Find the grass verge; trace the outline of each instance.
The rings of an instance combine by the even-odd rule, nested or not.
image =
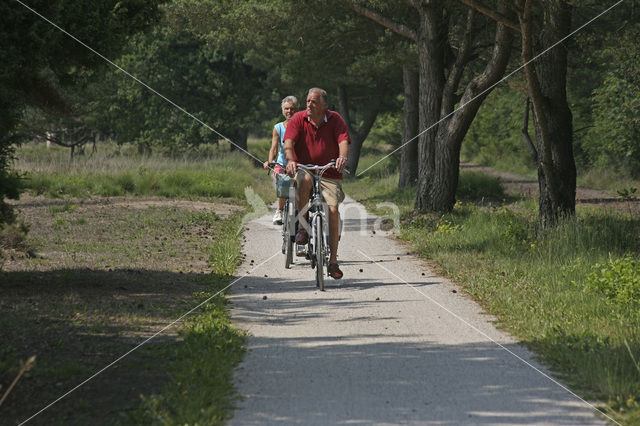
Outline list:
[[[180,333],[183,341],[174,347],[171,356],[171,380],[159,394],[146,399],[132,420],[135,424],[198,425],[211,425],[220,424],[231,417],[234,398],[232,379],[233,368],[242,358],[244,352],[245,334],[232,327],[227,310],[227,300],[225,296],[225,289],[232,281],[232,274],[240,260],[240,245],[238,239],[240,222],[239,215],[235,215],[218,234],[208,254],[214,273],[206,278],[206,289],[196,295],[200,303],[204,302],[198,313],[187,320]]]
[[[637,302],[640,290],[640,270],[638,260],[640,245],[640,223],[637,218],[596,208],[579,208],[576,219],[567,221],[543,236],[536,233],[536,200],[508,200],[486,203],[487,199],[501,198],[491,178],[461,174],[460,186],[466,193],[463,202],[459,202],[451,214],[413,214],[413,190],[396,191],[396,175],[370,177],[345,183],[345,191],[374,211],[379,200],[395,200],[403,214],[400,237],[413,247],[415,252],[433,263],[438,272],[456,281],[491,313],[499,318],[501,325],[534,351],[559,376],[584,397],[599,399],[606,403],[605,410],[623,424],[638,424],[640,416],[640,313]]]

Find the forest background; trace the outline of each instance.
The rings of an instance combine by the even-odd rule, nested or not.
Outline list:
[[[420,73],[421,47],[397,30],[423,25],[409,6],[383,2],[337,1],[307,2],[268,1],[225,2],[179,0],[162,2],[61,1],[54,4],[33,2],[34,9],[185,110],[186,114],[18,3],[3,5],[3,61],[0,76],[1,111],[0,144],[1,198],[16,198],[21,180],[11,169],[12,152],[21,141],[44,140],[70,147],[73,153],[85,144],[108,139],[120,144],[134,144],[140,153],[156,152],[172,155],[232,141],[231,149],[246,150],[249,134],[264,136],[279,117],[279,100],[289,93],[303,100],[308,87],[323,87],[330,93],[330,107],[340,111],[346,119],[353,141],[349,166],[357,174],[361,147],[381,141],[397,149],[418,134],[417,122],[406,128],[428,90],[413,81]],[[625,1],[556,48],[568,52],[566,71],[566,96],[572,119],[572,148],[579,175],[637,178],[640,173],[640,115],[637,1]],[[462,137],[452,156],[468,161],[521,170],[537,166],[522,131],[529,95],[517,36],[511,38],[503,81],[485,91],[472,106],[476,108],[486,96],[485,106],[461,126]],[[493,18],[478,12],[460,2],[441,2],[439,12],[449,34],[440,58],[446,61],[441,78],[458,79],[442,97],[441,130],[447,122],[444,113],[455,109],[469,88],[479,83],[473,79],[491,55],[495,24]],[[400,155],[419,142],[415,139],[385,161],[401,170],[418,170],[415,161],[432,162],[424,148],[419,155]],[[581,1],[572,6],[570,28],[577,28],[604,10],[601,2]],[[454,201],[420,203],[421,180],[416,171],[401,179],[400,186],[418,183],[417,210],[450,211]],[[424,138],[436,130],[424,131],[434,120],[420,123],[420,145],[436,144]],[[531,13],[538,14],[542,33],[550,11],[539,9]],[[444,182],[434,177],[430,186],[457,184],[457,174]],[[3,202],[2,222],[13,217]],[[534,118],[524,127],[534,132]],[[461,57],[469,38],[475,41]],[[493,2],[492,7],[499,11],[502,2]]]

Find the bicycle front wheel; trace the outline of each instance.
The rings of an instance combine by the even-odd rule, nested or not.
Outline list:
[[[285,256],[285,268],[288,270],[293,262],[293,243],[295,232],[295,210],[292,202],[289,199],[285,207],[286,214],[284,218],[283,233],[283,248]]]
[[[322,216],[318,216],[317,220],[315,221],[314,228],[314,244],[315,254],[314,252],[315,259],[316,281],[317,287],[321,290],[319,291],[324,291],[324,272],[325,250],[323,238],[323,222]]]
[[[286,202],[284,207],[283,214],[283,221],[281,234],[283,238],[283,242],[281,248],[282,254],[286,254],[286,238],[288,231],[288,221],[287,223],[288,217],[288,207],[289,209],[288,202]]]

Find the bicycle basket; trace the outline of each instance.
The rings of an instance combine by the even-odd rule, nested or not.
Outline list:
[[[278,198],[289,198],[289,188],[291,180],[291,177],[284,173],[279,173],[277,176],[276,189]]]

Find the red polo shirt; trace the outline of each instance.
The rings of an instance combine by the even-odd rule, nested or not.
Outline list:
[[[292,139],[294,143],[294,150],[297,162],[301,164],[326,165],[329,161],[339,158],[339,142],[344,141],[350,143],[349,136],[346,124],[340,115],[336,112],[327,110],[325,114],[325,118],[317,128],[309,119],[306,111],[300,111],[293,115],[288,124],[285,134],[284,140]],[[335,179],[342,179],[342,174],[338,173],[336,169],[332,168],[326,171],[324,176]]]

